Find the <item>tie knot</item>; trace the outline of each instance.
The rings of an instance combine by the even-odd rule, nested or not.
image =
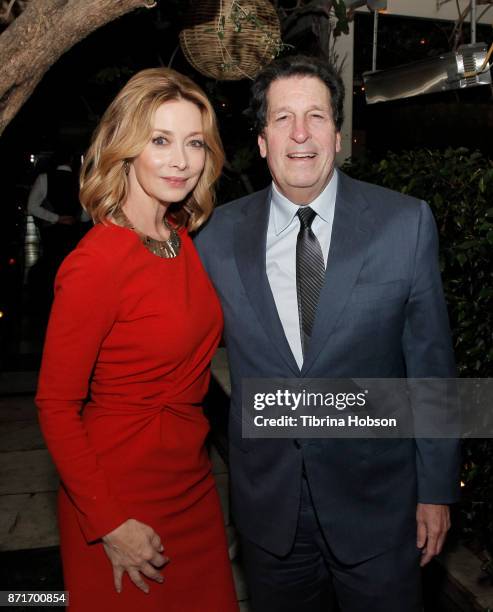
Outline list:
[[[301,225],[303,229],[310,229],[312,222],[316,215],[316,212],[308,206],[304,206],[299,208],[297,214],[300,220]]]

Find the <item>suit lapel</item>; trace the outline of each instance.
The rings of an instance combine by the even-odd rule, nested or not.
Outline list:
[[[300,375],[306,377],[315,363],[318,355],[327,344],[353,288],[365,259],[372,232],[372,224],[367,209],[367,203],[354,182],[339,171],[339,178],[330,247],[328,257],[325,281],[322,289],[312,332],[312,336]]]
[[[266,272],[266,253],[267,231],[270,207],[271,192],[270,188],[259,193],[257,198],[249,201],[245,209],[243,217],[236,223],[234,241],[236,262],[244,288],[258,319],[276,350],[282,357],[294,377],[298,377],[300,372],[286,337],[280,320]]]

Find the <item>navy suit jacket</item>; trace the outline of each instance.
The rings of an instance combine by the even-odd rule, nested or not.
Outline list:
[[[308,350],[300,372],[282,328],[266,273],[266,240],[270,203],[270,187],[218,208],[196,238],[197,249],[222,301],[232,386],[229,432],[232,508],[237,528],[245,537],[277,555],[287,554],[294,540],[298,514],[303,459],[319,521],[332,551],[344,563],[355,563],[398,545],[416,526],[416,502],[448,504],[459,499],[459,444],[458,440],[400,439],[243,439],[241,433],[241,386],[243,378],[402,378],[455,377],[455,366],[438,262],[438,244],[435,222],[427,203],[374,185],[359,182],[340,173],[327,269]]]

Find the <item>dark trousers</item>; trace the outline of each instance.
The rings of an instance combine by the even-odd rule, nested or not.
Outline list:
[[[248,585],[252,612],[326,612],[337,610],[344,612],[420,612],[422,608],[421,577],[419,565],[420,553],[416,546],[416,533],[411,533],[404,543],[375,557],[353,565],[345,565],[339,562],[331,552],[321,530],[312,501],[307,480],[303,478],[302,495],[296,537],[292,551],[285,557],[278,557],[264,550],[246,539],[242,538],[242,557]]]

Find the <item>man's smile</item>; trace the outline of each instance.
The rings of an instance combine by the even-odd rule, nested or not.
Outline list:
[[[312,159],[316,157],[316,153],[308,152],[299,152],[295,153],[288,153],[287,156],[290,159]]]

